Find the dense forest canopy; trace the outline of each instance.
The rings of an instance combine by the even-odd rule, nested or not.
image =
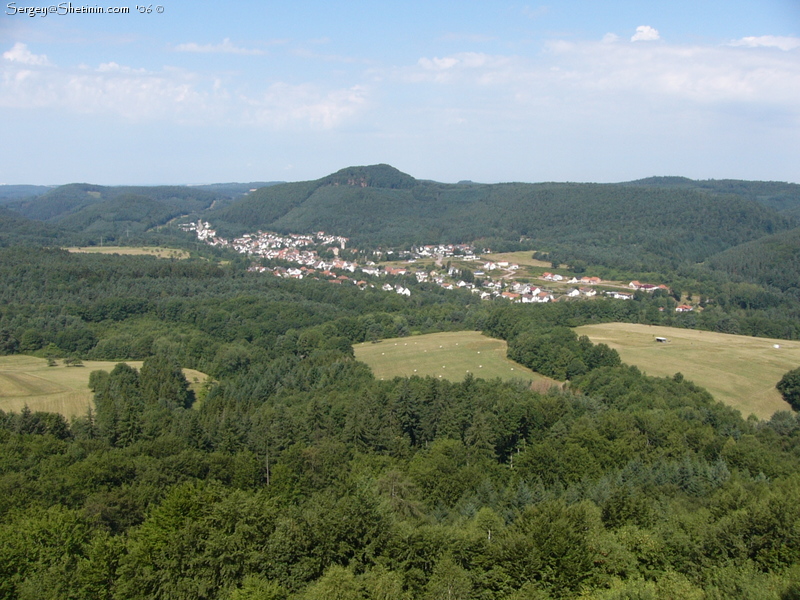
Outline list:
[[[800,227],[785,232],[763,237],[748,243],[742,244],[711,257],[708,262],[711,268],[724,271],[733,276],[782,290],[800,298]]]
[[[800,597],[800,420],[795,413],[777,413],[767,422],[739,414],[681,375],[655,379],[624,363],[613,349],[574,334],[578,324],[624,321],[800,339],[800,297],[792,264],[799,244],[792,218],[772,200],[790,189],[765,183],[757,202],[731,185],[668,179],[623,185],[561,184],[448,185],[418,180],[384,165],[349,168],[315,182],[279,184],[218,206],[232,226],[318,227],[333,233],[363,232],[363,240],[380,245],[476,233],[519,244],[520,236],[552,245],[536,248],[581,259],[586,267],[635,273],[645,266],[670,287],[625,301],[606,299],[533,305],[511,304],[398,276],[394,281],[412,290],[410,298],[376,287],[335,284],[321,278],[285,279],[249,271],[250,259],[230,251],[201,246],[161,224],[177,213],[213,214],[214,190],[116,189],[79,185],[51,192],[52,205],[29,200],[0,211],[0,355],[31,354],[54,361],[113,360],[118,366],[89,375],[94,409],[72,420],[32,408],[0,415],[0,599],[214,599],[470,600],[789,599]],[[509,357],[559,382],[547,392],[536,391],[524,381],[411,377],[380,381],[353,354],[352,344],[420,333],[474,329],[507,341]],[[131,242],[167,243],[192,250],[187,260],[67,252],[56,247],[76,238],[90,241],[122,225],[132,230]],[[673,308],[689,293],[703,298],[701,311],[678,314]],[[193,391],[180,368],[194,368],[210,376]]]
[[[62,416],[32,411],[0,414],[0,566],[0,598],[497,598],[756,598],[790,598],[800,587],[797,495],[800,484],[800,421],[782,412],[767,422],[746,420],[682,377],[657,379],[621,364],[614,350],[578,337],[566,326],[605,320],[647,320],[664,298],[642,297],[627,303],[604,301],[530,307],[480,302],[472,295],[417,284],[412,298],[310,280],[284,280],[246,272],[246,263],[71,254],[58,250],[0,249],[0,351],[62,357],[146,359],[140,370],[121,364],[109,372],[92,373],[95,411],[68,424]],[[417,378],[376,381],[366,366],[353,360],[352,345],[376,330],[380,337],[463,328],[479,329],[508,341],[511,356],[570,385],[542,395],[519,383],[468,378],[461,382]],[[213,376],[195,398],[177,367],[195,367]]]
[[[531,247],[555,249],[573,256],[617,265],[672,264],[684,261],[698,262],[729,247],[791,227],[792,219],[747,197],[731,193],[714,193],[698,187],[609,184],[445,184],[417,180],[386,165],[346,169],[316,181],[267,187],[208,216],[224,230],[267,229],[282,231],[310,231],[325,229],[353,238],[354,243],[398,245],[416,243],[456,243],[481,239],[513,241],[528,239]]]
[[[765,206],[795,217],[800,216],[800,185],[781,182],[776,182],[733,180],[709,180],[699,181],[681,177],[653,177],[631,182],[627,185],[640,186],[648,186],[670,188],[680,188],[690,190],[699,190],[719,194],[733,194],[749,200],[755,201]]]
[[[24,217],[57,224],[81,241],[98,244],[101,238],[129,242],[170,223],[175,217],[207,219],[225,235],[265,230],[302,233],[321,230],[351,238],[356,245],[381,246],[405,246],[413,244],[481,242],[496,249],[526,249],[555,252],[564,260],[578,259],[616,267],[649,270],[703,261],[720,251],[797,226],[795,218],[800,216],[800,186],[786,183],[725,180],[698,181],[677,177],[657,177],[621,184],[527,183],[477,184],[470,182],[450,184],[419,180],[386,164],[346,168],[318,180],[292,183],[221,184],[202,186],[107,187],[88,184],[68,184],[25,199],[7,200],[7,206]]]

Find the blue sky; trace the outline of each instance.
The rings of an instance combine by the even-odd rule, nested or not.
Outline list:
[[[311,1],[214,3],[167,0],[143,15],[125,1],[71,6],[130,7],[130,14],[58,14],[64,10],[32,18],[23,11],[49,5],[4,1],[0,22],[0,109],[4,112],[0,150],[0,183],[54,184],[81,181],[105,184],[196,183],[314,179],[349,165],[388,163],[416,177],[441,181],[624,181],[654,175],[680,175],[700,179],[738,178],[800,182],[800,0],[563,1],[547,4],[496,1],[452,2]]]

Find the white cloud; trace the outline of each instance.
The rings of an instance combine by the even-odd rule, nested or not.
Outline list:
[[[613,33],[607,33],[603,36],[602,41],[604,43],[615,43],[619,41],[619,36]]]
[[[741,38],[730,43],[731,46],[758,47],[774,47],[786,51],[793,50],[800,47],[800,38],[796,37],[792,37],[772,36],[769,35],[765,36],[753,36]]]
[[[0,106],[27,109],[57,109],[66,113],[119,116],[136,122],[166,119],[181,122],[200,122],[220,113],[213,90],[207,89],[195,75],[184,71],[166,68],[158,72],[150,72],[143,69],[134,69],[109,61],[91,69],[84,66],[64,68],[19,67],[13,64],[5,65],[0,72]]]
[[[599,113],[606,108],[616,111],[616,106],[664,101],[665,107],[679,100],[704,106],[737,104],[741,106],[777,106],[800,117],[800,64],[792,54],[743,53],[731,47],[625,44],[611,43],[610,39],[594,42],[551,41],[545,47],[545,52],[533,57],[462,53],[432,58],[420,58],[416,65],[396,72],[396,79],[415,84],[433,83],[458,87],[452,101],[460,106],[470,101],[470,91],[490,86],[497,98],[518,100],[549,99],[564,106],[575,103]]]
[[[644,25],[637,27],[636,32],[631,38],[631,42],[642,41],[652,41],[659,40],[660,38],[659,32],[655,29],[649,26]]]
[[[33,66],[45,66],[50,65],[46,55],[35,55],[29,51],[26,44],[18,42],[10,50],[3,53],[3,58],[6,60],[17,63]]]
[[[114,61],[106,63],[102,63],[98,66],[97,71],[100,72],[115,72],[134,73],[138,73],[145,74],[147,70],[143,69],[133,69],[129,67],[120,65]]]
[[[549,7],[544,5],[540,5],[540,6],[533,8],[529,6],[525,6],[522,10],[522,14],[529,18],[533,19],[537,19],[543,17],[549,13]]]
[[[180,69],[166,67],[158,71],[134,68],[111,61],[92,67],[78,65],[72,68],[55,68],[41,60],[33,65],[27,57],[26,49],[15,46],[11,58],[0,63],[0,107],[27,109],[56,109],[77,114],[117,116],[135,122],[167,120],[185,124],[227,123],[233,125],[257,125],[279,129],[322,130],[335,129],[367,105],[367,89],[358,85],[333,89],[329,86],[309,84],[291,85],[279,82],[262,86],[261,91],[238,91],[235,83],[215,75],[206,76]]]
[[[492,152],[524,173],[547,180],[574,177],[565,165],[576,164],[582,181],[592,177],[607,181],[668,171],[697,176],[738,177],[763,178],[765,173],[798,172],[785,157],[800,140],[800,63],[795,52],[746,51],[728,46],[690,45],[668,43],[614,43],[609,40],[581,41],[574,39],[550,41],[537,52],[513,55],[485,53],[468,62],[463,53],[429,55],[380,79],[380,86],[396,86],[405,105],[393,108],[393,117],[385,126],[400,140],[414,140],[408,144],[428,144],[464,169],[477,170],[468,178],[480,179],[486,155]],[[376,97],[391,96],[378,88]]]
[[[359,86],[338,90],[324,91],[313,85],[291,85],[284,83],[275,83],[260,97],[240,97],[241,102],[245,105],[244,121],[277,129],[296,127],[318,129],[333,129],[355,114],[366,104],[367,94],[366,88]]]
[[[426,58],[421,58],[417,63],[424,69],[438,71],[449,69],[459,64],[459,59],[455,57],[435,58],[430,59]]]
[[[180,52],[207,53],[221,53],[245,55],[262,55],[266,53],[263,50],[242,48],[235,45],[231,42],[229,38],[225,38],[220,44],[208,44],[202,45],[192,42],[177,45],[175,49]]]
[[[451,83],[461,81],[472,81],[476,83],[489,83],[508,74],[513,77],[513,64],[516,58],[512,57],[471,52],[455,53],[450,56],[429,58],[425,57],[419,59],[415,68],[401,70],[401,78],[410,82],[429,81],[445,83]]]

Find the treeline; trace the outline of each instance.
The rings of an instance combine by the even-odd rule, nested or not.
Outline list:
[[[144,202],[148,207],[162,209],[176,214],[197,212],[209,207],[217,197],[214,193],[193,187],[181,186],[129,186],[111,187],[88,184],[68,184],[56,188],[36,197],[6,205],[28,218],[44,221],[58,222],[66,218],[75,216],[87,210],[96,213],[99,207],[121,206],[128,202]],[[140,216],[132,213],[131,221],[138,220]]]
[[[101,360],[142,359],[161,352],[176,358],[182,366],[201,370],[217,378],[274,357],[285,348],[302,355],[312,336],[349,344],[422,332],[481,328],[510,342],[523,324],[532,323],[538,328],[569,328],[591,323],[628,322],[674,326],[800,340],[800,321],[794,308],[755,285],[722,283],[706,309],[693,313],[675,313],[676,299],[665,292],[639,293],[633,301],[599,300],[548,304],[534,307],[483,302],[474,295],[443,290],[437,286],[417,283],[413,277],[401,281],[414,291],[409,299],[377,289],[360,290],[351,285],[333,285],[325,281],[294,281],[246,272],[247,258],[235,255],[227,266],[204,260],[165,260],[151,257],[72,254],[59,250],[12,248],[0,250],[0,354],[32,353],[45,357],[75,357]],[[579,348],[565,351],[560,362],[544,358],[570,334],[554,332],[546,342],[538,342],[542,363],[515,354],[518,360],[559,379],[571,378],[593,363]]]
[[[246,368],[249,364],[271,359],[288,347],[303,353],[308,339],[325,338],[334,346],[341,337],[346,345],[376,338],[394,337],[416,331],[438,331],[464,328],[483,309],[479,300],[470,294],[453,294],[431,286],[418,286],[411,300],[377,289],[360,290],[354,286],[333,285],[325,281],[293,281],[245,272],[249,262],[239,256],[226,266],[203,260],[165,260],[152,257],[73,254],[60,250],[13,248],[0,250],[0,353],[7,354],[22,352],[57,357],[74,355],[84,359],[143,359],[152,354],[165,353],[177,359],[185,367],[196,368],[217,377]]]

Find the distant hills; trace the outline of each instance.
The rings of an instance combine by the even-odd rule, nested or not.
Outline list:
[[[223,208],[206,213],[217,227],[231,232],[258,229],[285,231],[308,231],[322,229],[353,238],[355,244],[401,244],[486,240],[487,245],[514,244],[557,251],[563,258],[576,257],[619,265],[689,261],[696,262],[733,246],[794,227],[794,220],[788,212],[800,208],[800,186],[739,182],[739,194],[728,191],[729,185],[711,186],[705,182],[668,178],[621,184],[529,183],[479,184],[470,183],[448,184],[418,180],[387,165],[348,168],[318,180],[278,185],[262,189]]]
[[[16,213],[0,206],[0,246],[6,246],[18,243],[22,243],[48,246],[56,244],[68,234],[64,231],[51,225],[23,217]]]
[[[710,258],[708,264],[711,268],[724,271],[734,277],[755,282],[790,293],[795,299],[800,300],[800,227],[791,230],[763,237],[731,248]]]
[[[144,234],[177,218],[204,218],[227,236],[260,229],[288,232],[323,230],[352,238],[355,245],[368,246],[480,241],[494,248],[550,250],[563,259],[581,259],[613,266],[648,268],[684,262],[700,262],[728,249],[796,228],[800,210],[800,186],[795,184],[728,180],[697,181],[680,177],[657,177],[617,184],[533,183],[480,184],[469,182],[450,184],[419,180],[388,165],[352,166],[317,180],[291,183],[254,183],[196,186],[110,187],[87,184],[71,184],[40,192],[24,199],[2,200],[17,216],[52,225],[62,230],[87,236]]]
[[[39,196],[54,188],[47,186],[25,185],[0,185],[0,206],[17,200]]]
[[[56,225],[67,231],[110,236],[143,232],[184,214],[201,212],[211,207],[217,196],[204,190],[181,186],[135,187],[110,187],[87,184],[70,184],[55,188],[36,197],[7,204],[8,208],[27,218]]]
[[[682,177],[653,177],[631,182],[625,185],[638,186],[646,186],[700,191],[716,194],[729,194],[757,202],[767,207],[795,217],[800,217],[800,185],[780,182],[747,181],[741,180],[713,180],[697,181]]]

